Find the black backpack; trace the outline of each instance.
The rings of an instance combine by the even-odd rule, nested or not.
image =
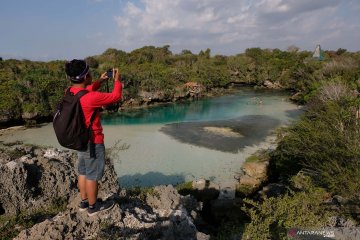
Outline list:
[[[87,150],[87,146],[90,138],[91,132],[91,127],[94,120],[96,113],[96,109],[91,117],[90,125],[87,129],[85,122],[84,116],[80,102],[81,97],[88,93],[87,89],[79,91],[76,95],[70,92],[70,88],[68,88],[63,98],[59,104],[56,112],[53,119],[53,125],[58,141],[61,146],[74,150],[85,151]]]

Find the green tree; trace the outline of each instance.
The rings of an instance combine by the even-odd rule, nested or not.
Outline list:
[[[92,68],[97,68],[99,65],[98,61],[93,57],[88,57],[86,58],[85,59],[85,60],[91,69]]]

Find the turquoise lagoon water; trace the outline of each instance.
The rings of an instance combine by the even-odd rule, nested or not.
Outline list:
[[[255,91],[251,89],[240,90],[236,93],[229,95],[190,102],[178,103],[172,103],[160,106],[152,107],[145,109],[135,109],[111,115],[103,116],[102,121],[103,125],[118,125],[123,124],[127,125],[144,124],[162,124],[176,122],[201,121],[207,121],[222,120],[236,118],[240,116],[259,114],[264,115],[277,116],[281,112],[282,108],[278,103],[285,103],[288,107],[290,103],[286,101],[288,95],[284,92],[265,90],[259,90]],[[296,117],[299,112],[294,105],[291,109],[283,109],[284,111],[279,117],[286,121],[290,118]],[[279,111],[276,110],[277,106],[280,107]]]
[[[119,151],[114,156],[114,165],[119,177],[120,186],[149,186],[163,184],[174,184],[201,178],[209,179],[224,185],[235,183],[234,177],[240,170],[241,165],[247,157],[260,148],[270,148],[273,144],[273,130],[297,118],[301,111],[293,104],[287,101],[288,95],[282,92],[266,91],[256,91],[248,89],[242,89],[230,95],[183,103],[173,103],[144,109],[132,110],[102,116],[106,147],[112,147],[117,143],[129,145],[127,149]],[[1,141],[12,141],[19,140],[29,143],[59,147],[53,132],[51,123],[38,128],[20,131],[0,136]]]

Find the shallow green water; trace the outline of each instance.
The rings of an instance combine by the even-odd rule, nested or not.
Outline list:
[[[248,89],[243,89],[233,94],[191,102],[170,104],[138,110],[133,110],[111,115],[103,114],[102,119],[104,130],[106,147],[111,148],[117,142],[129,144],[129,149],[120,151],[114,157],[114,166],[119,178],[120,186],[147,186],[163,184],[174,184],[201,178],[210,179],[221,184],[229,185],[235,183],[234,177],[240,170],[242,164],[247,157],[260,148],[267,148],[272,147],[271,137],[274,129],[295,119],[301,112],[295,105],[286,100],[289,96],[283,92],[265,91],[256,91]],[[35,129],[29,129],[6,135],[0,136],[0,141],[14,141],[19,140],[28,143],[59,147],[51,123]]]
[[[119,163],[114,165],[120,175],[119,180],[122,185],[129,186],[139,185],[144,186],[182,182],[200,178],[206,178],[225,185],[234,184],[234,177],[240,170],[241,165],[248,156],[260,148],[268,148],[272,146],[271,139],[272,131],[283,124],[287,124],[298,116],[301,111],[294,105],[287,101],[288,95],[283,92],[265,90],[261,91],[255,91],[251,89],[243,89],[233,94],[186,103],[176,103],[153,107],[147,109],[133,110],[103,117],[104,126],[112,129],[110,134],[114,142],[116,136],[126,143],[130,144],[130,148],[120,153]],[[230,130],[242,137],[229,136],[203,130],[209,128]]]

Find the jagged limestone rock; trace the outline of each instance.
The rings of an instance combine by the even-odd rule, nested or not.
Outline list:
[[[79,212],[78,206],[81,199],[77,190],[76,181],[77,175],[75,169],[77,155],[70,151],[55,149],[44,149],[32,147],[16,146],[10,150],[17,153],[11,156],[2,151],[0,155],[1,182],[0,191],[2,214],[10,215],[18,213],[23,210],[30,211],[46,208],[55,198],[64,197],[69,200],[66,209],[54,216],[43,220],[32,227],[21,231],[15,239],[29,239],[34,240],[39,239],[115,239],[119,238],[132,239],[142,239],[185,240],[196,239],[207,240],[210,236],[198,232],[193,220],[191,212],[200,209],[199,205],[193,197],[187,196],[180,196],[173,186],[159,186],[154,188],[153,195],[147,195],[147,201],[125,195],[126,191],[120,192],[116,174],[110,160],[107,159],[104,176],[99,186],[99,196],[103,200],[110,196],[116,202],[115,206],[110,210],[99,213],[95,216],[89,217],[86,212]]]

